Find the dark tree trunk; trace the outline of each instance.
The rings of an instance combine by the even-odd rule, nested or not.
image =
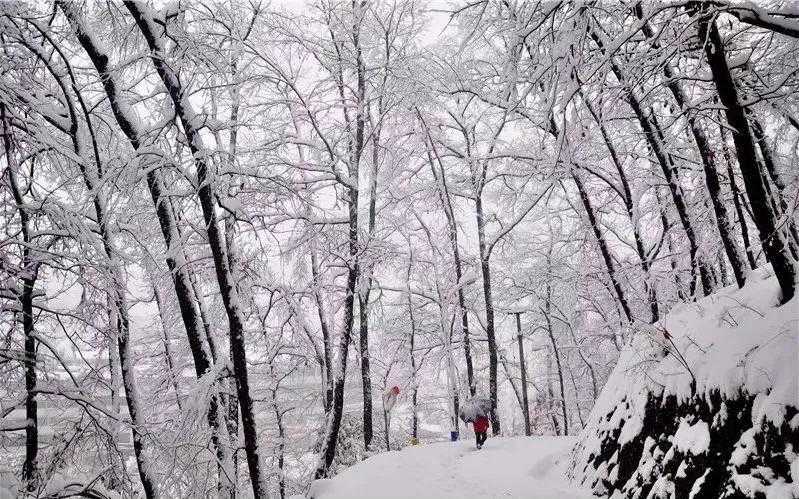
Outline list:
[[[750,111],[749,115],[754,137],[760,151],[768,178],[773,184],[776,190],[773,194],[772,202],[776,206],[774,215],[787,217],[785,224],[787,227],[786,236],[786,241],[792,256],[795,260],[799,259],[799,254],[796,247],[799,242],[799,237],[793,216],[789,214],[789,206],[785,199],[785,194],[786,186],[779,171],[777,169],[770,146],[767,139],[763,128],[758,119]],[[768,180],[764,179],[764,183],[768,184]]]
[[[177,75],[166,62],[162,39],[155,33],[155,24],[147,12],[141,9],[139,4],[133,1],[126,1],[125,5],[137,24],[149,47],[152,62],[171,98],[175,113],[181,123],[192,154],[197,172],[198,194],[207,230],[209,244],[213,257],[217,280],[229,323],[230,351],[237,388],[247,458],[253,494],[256,498],[265,497],[267,493],[262,481],[260,460],[258,455],[257,430],[248,378],[243,320],[235,282],[229,267],[219,223],[215,214],[215,202],[204,148],[187,95]]]
[[[57,3],[69,21],[78,39],[98,73],[104,88],[116,120],[136,152],[144,145],[135,124],[136,121],[122,105],[124,99],[109,66],[109,59],[102,47],[95,45],[94,39],[89,33],[83,20],[73,4],[59,0]],[[194,363],[197,377],[204,375],[211,368],[200,333],[203,326],[197,304],[193,299],[194,293],[190,274],[182,251],[167,251],[166,263],[171,275]],[[175,216],[169,199],[163,195],[165,188],[157,170],[150,168],[146,175],[147,184],[165,242],[166,248],[174,248],[179,245],[180,238]],[[209,403],[208,420],[212,435],[212,442],[219,458],[223,461],[223,448],[218,440],[219,416],[217,397],[212,397]]]
[[[688,100],[670,64],[666,63],[663,68],[668,87],[674,98],[678,108],[686,112],[686,118],[703,164],[705,180],[708,191],[713,207],[718,229],[727,257],[731,264],[737,285],[740,289],[745,283],[744,263],[734,237],[726,207],[722,196],[716,159],[706,134],[697,120],[696,113],[688,109]],[[642,31],[657,47],[658,43],[648,23],[644,22]],[[640,1],[635,7],[636,14],[639,19],[643,19],[643,13]]]
[[[369,347],[369,301],[371,293],[372,279],[372,271],[371,266],[365,274],[365,289],[359,295],[359,332],[361,363],[361,374],[363,398],[363,413],[364,445],[365,449],[369,450],[373,436],[373,404]],[[370,180],[368,214],[368,239],[367,244],[372,244],[375,229],[376,217],[376,205],[378,162],[378,151],[380,134],[378,129],[373,139],[372,154],[372,166],[370,174]]]
[[[558,348],[553,329],[550,315],[551,311],[551,286],[547,281],[546,290],[546,296],[544,308],[544,314],[547,326],[548,335],[552,346],[558,372],[559,385],[560,391],[560,402],[564,426],[563,435],[569,435],[569,430],[568,415],[565,397],[565,387],[561,362]]]
[[[361,376],[362,386],[364,447],[368,450],[370,448],[373,437],[373,420],[372,416],[373,412],[370,367],[369,346],[368,339],[368,303],[370,292],[368,290],[358,294],[359,310],[359,347],[361,359]]]
[[[408,316],[410,324],[409,349],[409,357],[411,369],[411,381],[412,385],[411,402],[412,417],[411,421],[412,439],[418,439],[418,407],[417,403],[418,395],[417,365],[415,356],[416,324],[412,296],[410,289],[410,283],[412,271],[413,259],[413,248],[409,243],[409,254],[408,265],[406,275],[406,283],[408,287],[407,298]]]
[[[322,445],[320,462],[315,472],[315,479],[326,477],[335,457],[336,445],[340,428],[343,409],[344,390],[348,352],[354,319],[354,304],[359,272],[358,253],[359,249],[358,238],[358,192],[356,188],[350,186],[348,203],[349,219],[349,256],[346,295],[344,303],[344,318],[338,351],[338,364],[333,374],[333,390],[331,408],[328,414],[324,439]]]
[[[164,351],[164,355],[167,365],[170,381],[175,392],[175,400],[179,411],[182,411],[181,397],[178,383],[178,379],[175,371],[174,362],[169,335],[169,330],[164,310],[164,306],[160,291],[157,284],[151,280],[151,285],[162,328],[163,336],[161,339]]]
[[[632,226],[636,249],[644,275],[644,291],[648,299],[652,324],[659,319],[659,308],[656,289],[651,283],[650,261],[645,248],[638,221],[635,215],[632,193],[628,178],[609,134],[603,122],[589,101],[583,97],[583,100],[592,116],[598,125],[609,153],[619,175],[623,194],[622,198],[627,216]]]
[[[67,73],[71,80],[75,95],[80,105],[91,142],[94,155],[93,161],[95,168],[94,172],[89,169],[90,161],[84,161],[82,157],[82,143],[79,137],[80,129],[79,119],[71,95],[66,94],[66,85],[60,84],[71,125],[67,131],[71,141],[73,151],[79,159],[78,165],[87,190],[91,195],[95,219],[105,255],[107,259],[105,272],[107,276],[109,289],[109,316],[110,330],[116,334],[119,351],[119,358],[122,381],[125,388],[126,400],[131,422],[134,453],[139,474],[145,494],[149,498],[158,496],[157,487],[148,464],[143,441],[144,426],[139,410],[140,398],[128,349],[129,341],[129,324],[124,282],[109,228],[102,191],[99,187],[102,176],[102,164],[88,110],[79,92],[70,66],[68,64]]]
[[[654,115],[651,110],[644,107],[627,80],[623,71],[613,56],[609,58],[612,71],[621,85],[625,88],[627,101],[634,112],[644,133],[649,148],[661,167],[689,244],[689,251],[692,269],[699,274],[704,294],[709,295],[712,291],[711,279],[700,258],[697,237],[690,218],[687,205],[680,185],[676,166],[672,157],[665,149],[665,136]],[[590,35],[599,48],[604,52],[604,44],[592,27]]]
[[[491,420],[492,434],[497,435],[501,433],[500,421],[497,408],[498,402],[498,391],[497,376],[498,362],[494,312],[492,294],[489,256],[486,249],[485,232],[485,222],[482,204],[482,195],[478,192],[475,196],[475,212],[478,231],[478,243],[483,284],[483,290],[486,312],[486,329],[489,357],[489,392],[492,405]]]
[[[669,256],[669,261],[678,299],[682,302],[686,302],[689,298],[684,291],[679,267],[674,256],[674,246],[670,231],[670,224],[658,190],[656,189],[656,197],[658,202],[659,212],[659,216],[663,233],[663,236],[666,240],[667,248]]]
[[[521,324],[520,317],[521,313],[515,313],[517,330],[517,338],[519,354],[520,371],[522,390],[522,410],[525,426],[525,435],[530,437],[531,433],[527,383],[526,361],[523,344],[523,338],[521,330]]]
[[[697,146],[703,165],[706,184],[713,208],[719,232],[727,258],[730,262],[738,287],[743,287],[745,283],[745,265],[734,237],[726,207],[724,203],[718,176],[718,170],[714,155],[704,131],[696,121],[696,114],[688,114],[687,120]],[[687,100],[681,88],[673,76],[670,66],[666,65],[664,70],[666,77],[670,78],[669,87],[680,109],[686,109]]]
[[[754,251],[751,245],[748,226],[745,215],[745,211],[743,207],[742,194],[738,187],[732,161],[727,143],[726,134],[726,130],[723,125],[719,125],[723,153],[725,160],[730,186],[733,196],[733,201],[738,219],[746,255],[751,269],[756,269],[758,265],[755,256]]]
[[[26,393],[25,406],[26,418],[25,459],[23,466],[22,478],[29,493],[34,493],[38,487],[38,409],[36,397],[37,379],[36,367],[37,359],[33,314],[33,288],[36,277],[23,279],[23,290],[20,300],[22,307],[22,316],[24,339],[25,365],[25,381]],[[30,262],[22,261],[25,268],[30,267]]]
[[[471,341],[469,333],[468,314],[463,286],[461,282],[463,274],[462,265],[458,240],[457,225],[444,169],[435,144],[430,135],[427,125],[418,109],[416,109],[417,116],[423,125],[428,143],[430,148],[427,152],[427,157],[430,168],[437,185],[437,191],[447,222],[449,240],[454,262],[459,311],[468,384],[470,395],[475,397],[476,391],[473,363],[471,352]],[[434,155],[440,170],[436,169],[433,157]]]
[[[323,339],[324,369],[324,377],[325,393],[323,403],[325,413],[329,412],[332,405],[333,393],[333,383],[332,368],[333,362],[331,348],[331,339],[327,320],[325,316],[322,298],[319,289],[321,282],[321,277],[316,252],[316,248],[311,248],[311,270],[314,283],[314,298]]]
[[[328,414],[319,463],[315,473],[317,479],[326,477],[334,460],[336,448],[343,410],[343,403],[348,353],[354,320],[354,308],[360,274],[360,266],[359,257],[360,251],[358,207],[359,203],[359,186],[360,162],[364,146],[366,95],[365,71],[360,44],[360,20],[356,19],[352,27],[352,38],[356,59],[357,86],[356,95],[357,109],[354,125],[348,114],[341,55],[336,43],[339,60],[339,72],[337,76],[337,85],[347,131],[349,132],[347,164],[349,179],[346,185],[348,213],[348,239],[347,282],[344,306],[344,318],[339,344],[338,363],[333,375],[333,388],[331,408]],[[355,18],[360,18],[359,5],[353,2]]]
[[[369,292],[358,294],[359,306],[359,323],[361,366],[361,374],[363,394],[363,423],[365,448],[369,449],[373,435],[373,410],[368,339],[368,308]],[[352,33],[356,59],[357,93],[358,108],[356,118],[356,126],[355,155],[350,163],[353,168],[350,173],[351,177],[357,179],[360,168],[360,159],[364,146],[364,132],[366,117],[365,108],[368,104],[366,98],[366,70],[362,57],[362,50],[360,44],[360,28],[357,21]],[[371,194],[369,204],[368,235],[373,235],[375,221],[377,173],[377,144],[373,144],[374,158],[370,187]],[[371,286],[371,266],[367,273],[367,291]],[[363,13],[358,13],[355,17],[360,17]]]
[[[36,366],[37,356],[33,307],[34,286],[38,277],[39,263],[32,260],[31,251],[31,237],[30,216],[24,207],[25,201],[17,180],[18,164],[11,129],[10,121],[7,117],[5,104],[0,104],[0,119],[3,129],[3,139],[9,182],[20,219],[20,229],[23,240],[22,256],[20,264],[20,272],[22,276],[22,292],[19,298],[21,307],[24,347],[25,386],[26,391],[25,404],[26,419],[25,432],[25,457],[22,470],[22,479],[26,491],[31,494],[35,494],[39,486],[38,457],[39,444],[38,437],[38,407],[36,398],[37,380]]]
[[[705,42],[705,54],[721,101],[724,106],[728,123],[733,130],[733,137],[740,167],[756,224],[764,250],[772,265],[782,291],[782,304],[788,301],[795,295],[796,268],[792,260],[787,246],[774,218],[758,166],[755,146],[746,116],[727,62],[725,48],[713,18],[705,16],[699,22],[699,38]]]
[[[632,315],[623,290],[617,278],[616,274],[615,265],[601,230],[589,197],[577,172],[572,172],[572,177],[578,190],[581,201],[596,239],[615,293],[620,306],[628,323],[632,323]]]

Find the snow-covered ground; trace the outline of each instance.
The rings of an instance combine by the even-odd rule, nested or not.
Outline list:
[[[472,498],[579,499],[592,497],[590,492],[572,487],[564,477],[564,464],[575,440],[567,437],[516,437],[512,438],[489,438],[482,450],[477,450],[473,441],[445,442],[408,447],[400,451],[378,454],[344,471],[332,479],[315,481],[308,496],[314,499],[347,499],[370,498],[379,499]]]

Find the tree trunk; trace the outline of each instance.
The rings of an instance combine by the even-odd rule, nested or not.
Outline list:
[[[573,171],[572,176],[579,193],[581,201],[598,244],[610,278],[616,296],[628,324],[632,322],[632,315],[623,290],[617,278],[614,263],[606,242],[600,228],[589,197],[577,172]]]
[[[526,436],[530,436],[531,433],[527,383],[526,360],[524,353],[523,338],[521,331],[520,312],[516,312],[517,338],[519,354],[520,370],[522,389],[522,411],[525,419],[524,423]]]
[[[552,422],[555,435],[561,435],[560,425],[554,409],[554,397],[555,399],[554,390],[552,384],[552,378],[551,374],[552,370],[552,355],[547,355],[547,391],[548,399],[547,410]]]
[[[755,256],[754,251],[750,242],[748,226],[742,204],[742,194],[738,187],[732,161],[727,143],[726,134],[726,130],[723,125],[719,125],[723,153],[725,160],[730,186],[733,196],[733,200],[740,227],[742,240],[743,240],[745,251],[750,268],[754,270],[757,268],[757,262]]]
[[[88,111],[73,81],[73,89],[83,112],[86,127],[92,140],[95,170],[91,171],[88,167],[92,161],[84,161],[82,157],[82,143],[79,137],[79,121],[71,95],[63,94],[70,121],[69,134],[74,154],[79,158],[78,164],[86,189],[91,194],[94,211],[94,218],[98,226],[100,238],[107,261],[105,263],[110,307],[109,318],[110,330],[116,332],[119,351],[119,357],[122,381],[126,392],[126,400],[131,422],[134,452],[141,481],[145,494],[149,498],[158,496],[157,486],[153,478],[144,447],[143,438],[144,425],[139,410],[140,400],[133,367],[133,361],[128,353],[129,335],[129,323],[127,305],[125,297],[125,285],[119,257],[114,246],[112,233],[108,227],[105,202],[102,191],[99,187],[102,177],[102,167]],[[26,385],[31,382],[26,372]],[[36,381],[34,372],[33,384],[35,388]],[[35,348],[35,342],[30,344]],[[72,76],[71,70],[68,74]]]
[[[482,195],[478,192],[475,196],[475,211],[478,234],[478,243],[483,284],[483,290],[486,312],[486,329],[489,357],[489,391],[492,404],[491,420],[492,434],[497,435],[501,434],[500,421],[497,408],[498,402],[497,370],[498,366],[495,326],[489,259],[486,248],[485,233],[485,223],[482,205]]]
[[[262,481],[260,459],[258,454],[257,431],[249,385],[244,334],[244,321],[240,306],[236,285],[229,267],[223,239],[215,211],[215,201],[204,149],[193,110],[178,76],[166,62],[162,39],[156,33],[155,24],[148,11],[135,1],[126,1],[125,5],[137,24],[149,47],[152,62],[171,98],[176,115],[181,123],[192,154],[197,172],[198,194],[206,226],[218,284],[228,318],[230,330],[230,351],[237,388],[247,458],[253,494],[256,498],[265,497],[267,492]]]
[[[666,78],[667,86],[671,92],[679,109],[683,110],[703,164],[705,180],[708,191],[713,207],[718,229],[726,255],[731,264],[737,285],[740,289],[745,283],[744,263],[739,249],[734,237],[726,207],[722,196],[715,157],[706,134],[697,120],[696,114],[689,111],[688,100],[670,64],[666,62],[663,66],[663,71]],[[653,40],[655,47],[659,45],[648,23],[643,22],[642,31],[648,39]],[[638,19],[644,19],[641,3],[639,1],[634,8]]]
[[[714,154],[704,131],[696,121],[696,114],[687,114],[687,120],[701,157],[704,170],[705,182],[714,211],[718,229],[727,258],[730,262],[736,282],[739,288],[744,287],[745,281],[744,262],[737,244],[735,241],[726,206],[723,200],[718,174],[718,170]],[[687,109],[687,100],[682,89],[673,74],[671,67],[667,64],[664,68],[664,73],[669,80],[668,86],[673,94],[679,109]]]
[[[314,283],[314,289],[313,293],[323,338],[324,366],[324,375],[325,395],[323,401],[324,410],[327,415],[332,405],[333,393],[333,383],[332,368],[333,362],[331,348],[331,339],[327,320],[325,316],[323,303],[319,287],[321,284],[321,276],[317,259],[316,248],[311,248],[311,270]]]
[[[782,291],[782,303],[789,301],[795,293],[796,269],[784,240],[774,218],[757,163],[756,151],[749,125],[727,62],[725,48],[714,20],[705,15],[699,22],[700,39],[705,41],[705,52],[720,99],[725,108],[726,119],[733,130],[733,137],[740,167],[756,224],[764,250],[772,265]]]
[[[39,443],[38,438],[38,406],[36,398],[37,380],[36,364],[37,356],[33,307],[34,288],[38,275],[40,264],[32,260],[31,249],[31,239],[30,216],[24,207],[25,201],[17,179],[18,166],[10,121],[7,117],[5,104],[0,104],[0,111],[3,130],[3,141],[10,187],[20,218],[20,229],[23,239],[20,272],[22,276],[22,292],[19,298],[21,307],[24,347],[25,387],[26,391],[25,404],[26,419],[25,432],[25,457],[22,470],[22,479],[26,491],[30,494],[36,494],[39,485],[38,456]]]
[[[413,248],[409,243],[409,257],[406,278],[406,283],[408,287],[407,298],[408,316],[410,324],[409,351],[409,356],[411,368],[411,379],[412,389],[411,398],[412,414],[411,425],[412,439],[418,440],[418,404],[417,406],[418,394],[417,367],[414,349],[415,349],[416,325],[412,297],[410,290],[410,284],[413,260]]]
[[[353,26],[352,36],[356,57],[357,89],[357,108],[354,131],[347,110],[347,100],[344,93],[343,74],[338,75],[340,79],[337,83],[347,129],[351,133],[348,143],[348,155],[347,163],[349,178],[346,186],[348,214],[348,240],[347,283],[344,307],[344,317],[339,345],[338,362],[334,373],[333,392],[331,407],[327,420],[324,438],[320,454],[320,460],[314,475],[317,479],[326,477],[335,457],[336,446],[342,417],[348,350],[350,344],[354,319],[354,308],[360,274],[359,255],[360,251],[359,228],[359,189],[358,182],[360,171],[360,161],[364,146],[366,92],[365,79],[365,71],[360,44],[360,26],[359,22],[361,15],[357,4],[353,2],[356,20]]]
[[[632,226],[636,249],[644,275],[643,285],[649,304],[652,323],[659,321],[659,307],[656,289],[651,282],[650,261],[645,248],[634,206],[631,188],[617,151],[603,122],[589,101],[583,97],[583,101],[598,125],[609,153],[619,175],[623,194],[622,198],[627,216]]]
[[[366,94],[366,70],[362,57],[362,50],[360,44],[360,23],[363,13],[359,11],[355,14],[356,20],[353,30],[353,44],[355,49],[357,84],[356,147],[354,161],[350,161],[351,170],[350,176],[357,179],[360,172],[360,159],[364,146],[364,132],[366,116],[365,109],[367,105]],[[373,433],[371,381],[368,344],[368,294],[362,297],[359,292],[359,314],[365,321],[360,325],[360,346],[362,383],[363,387],[364,415],[363,419],[365,447],[369,448]],[[370,184],[371,191],[368,232],[371,238],[374,228],[376,184],[377,180],[377,164],[373,164],[373,173]],[[368,282],[367,289],[371,287],[371,267],[369,270],[367,278]],[[357,9],[355,0],[352,5]]]
[[[163,337],[161,338],[170,381],[175,392],[177,409],[182,412],[181,396],[178,384],[178,379],[175,373],[174,363],[166,318],[164,313],[163,302],[157,283],[151,280],[151,285],[162,328]]]
[[[565,397],[565,387],[561,362],[559,352],[555,338],[550,316],[551,308],[551,286],[547,281],[546,290],[546,297],[545,301],[544,314],[547,326],[548,335],[552,346],[558,372],[559,385],[560,391],[560,402],[563,420],[563,435],[569,435],[569,427],[568,416]]]
[[[625,88],[627,101],[634,112],[644,133],[648,146],[661,167],[689,244],[689,251],[692,269],[699,274],[705,296],[712,292],[711,279],[700,258],[697,237],[688,213],[688,208],[680,185],[676,166],[672,157],[665,149],[665,137],[651,109],[645,109],[633,89],[627,81],[622,69],[613,57],[609,58],[612,71],[621,85]],[[590,35],[601,51],[605,52],[604,45],[594,28],[590,28]]]
[[[203,326],[197,308],[197,303],[193,300],[194,292],[191,277],[181,247],[179,251],[170,251],[180,244],[180,237],[176,220],[169,198],[164,196],[165,188],[157,170],[150,167],[146,174],[147,183],[167,249],[166,254],[166,262],[172,278],[179,307],[194,362],[196,374],[198,378],[205,374],[210,368],[208,357],[203,347],[200,331]],[[124,104],[125,100],[109,67],[109,59],[104,50],[89,33],[84,21],[73,4],[61,0],[57,0],[57,4],[65,14],[77,37],[99,75],[116,120],[122,130],[136,151],[145,146],[135,124],[137,120]],[[223,448],[217,438],[219,425],[218,402],[214,395],[209,402],[208,420],[212,435],[212,441],[220,461],[224,461]]]
[[[463,276],[457,229],[457,224],[446,179],[446,174],[436,147],[430,135],[428,127],[417,107],[416,113],[425,130],[426,137],[430,148],[427,152],[427,159],[437,186],[437,191],[447,222],[449,240],[454,262],[460,320],[468,384],[470,394],[473,398],[476,393],[476,388],[471,350],[471,342],[469,334],[468,311],[466,307],[464,290],[461,281]],[[433,160],[434,155],[441,171],[437,171]]]
[[[362,387],[364,448],[369,450],[373,436],[373,420],[372,416],[373,412],[368,337],[368,303],[370,292],[369,288],[358,295],[359,309],[359,343]]]
[[[776,191],[773,195],[773,202],[779,207],[775,211],[775,216],[786,216],[785,224],[787,227],[785,238],[792,256],[795,261],[799,258],[799,254],[796,246],[799,245],[799,237],[793,216],[789,212],[789,206],[785,199],[785,195],[786,185],[774,161],[773,155],[764,130],[758,119],[750,111],[749,115],[752,128],[753,137],[759,148],[768,177],[776,189]]]
[[[315,479],[325,478],[334,460],[337,440],[343,411],[344,390],[348,352],[354,317],[354,303],[359,272],[358,255],[358,192],[356,188],[350,187],[349,192],[350,198],[348,202],[349,222],[349,256],[346,295],[344,303],[344,317],[338,349],[338,363],[334,373],[331,409],[328,414],[324,438],[320,454],[320,461],[315,472]]]

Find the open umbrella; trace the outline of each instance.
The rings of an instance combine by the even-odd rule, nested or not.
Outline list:
[[[481,416],[487,417],[490,415],[492,408],[491,400],[487,398],[474,398],[464,402],[460,407],[459,414],[460,419],[467,423],[473,422],[476,419]]]

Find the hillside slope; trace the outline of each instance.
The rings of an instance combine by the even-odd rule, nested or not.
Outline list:
[[[574,442],[571,438],[549,437],[519,437],[515,438],[490,438],[479,452],[472,441],[446,442],[404,448],[400,451],[379,454],[345,470],[332,479],[315,481],[308,497],[315,499],[346,499],[369,498],[392,499],[422,499],[426,498],[449,499],[489,498],[564,499],[591,498],[590,491],[582,491],[569,485],[563,476],[563,465]]]
[[[597,403],[573,453],[570,477],[604,497],[704,497],[799,498],[799,413],[799,337],[796,332],[799,311],[797,299],[777,308],[779,289],[775,278],[763,270],[751,274],[743,290],[727,288],[694,304],[678,306],[657,325],[640,328],[622,354]]]

